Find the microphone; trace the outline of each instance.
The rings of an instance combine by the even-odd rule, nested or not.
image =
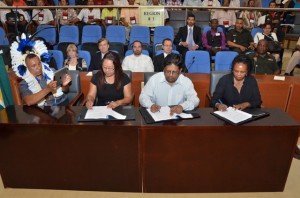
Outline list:
[[[195,55],[194,57],[193,55],[192,60],[188,65],[189,66],[185,66],[185,71],[184,69],[183,75],[185,75],[185,72],[186,74],[194,63],[195,61]]]

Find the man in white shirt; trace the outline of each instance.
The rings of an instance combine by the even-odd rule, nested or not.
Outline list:
[[[183,5],[184,6],[201,6],[202,3],[201,0],[184,0]]]
[[[83,22],[85,24],[91,25],[95,24],[99,24],[101,20],[101,12],[99,8],[83,8],[77,16],[73,21],[74,24],[79,21]],[[87,5],[90,6],[94,5],[94,1],[92,0],[88,0]]]
[[[142,54],[142,43],[139,41],[134,41],[132,45],[133,54],[125,57],[125,58],[122,63],[122,66],[123,70],[129,70],[133,72],[152,72],[154,71],[154,67],[151,59],[149,56]]]
[[[33,21],[37,26],[42,25],[52,25],[54,24],[54,20],[52,12],[48,9],[33,9],[32,14]],[[44,0],[37,0],[37,6],[44,6]]]
[[[139,100],[141,106],[148,108],[154,113],[160,110],[161,107],[166,106],[172,106],[170,112],[171,114],[175,113],[180,114],[182,111],[195,109],[199,104],[199,99],[193,85],[192,81],[188,78],[181,74],[182,68],[182,60],[180,55],[176,54],[169,54],[164,61],[164,71],[156,74],[151,77],[143,89],[140,95]]]

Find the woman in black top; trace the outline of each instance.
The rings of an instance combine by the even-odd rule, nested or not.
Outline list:
[[[239,55],[232,61],[232,72],[224,76],[219,80],[212,98],[212,105],[218,109],[222,111],[226,110],[229,105],[237,109],[243,110],[248,107],[259,108],[262,102],[257,82],[255,78],[250,75],[251,67],[251,60],[245,55]]]
[[[86,106],[89,110],[93,105],[97,96],[97,101],[95,105],[98,106],[103,106],[107,105],[110,108],[115,108],[121,105],[127,105],[131,103],[133,99],[133,96],[131,88],[131,83],[129,78],[123,71],[119,59],[118,55],[114,53],[108,52],[103,58],[102,62],[102,66],[98,72],[92,77],[87,98]]]

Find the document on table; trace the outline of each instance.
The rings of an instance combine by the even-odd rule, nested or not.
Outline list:
[[[93,106],[93,108],[92,109],[88,109],[85,116],[85,119],[109,119],[109,116],[111,116],[115,118],[115,119],[119,119],[122,120],[126,119],[126,115],[123,115],[106,106]]]
[[[170,107],[166,106],[165,107],[161,107],[159,111],[154,113],[149,109],[147,109],[148,113],[151,115],[155,122],[166,120],[176,119],[180,118],[184,119],[193,118],[193,115],[191,114],[183,113],[170,115]]]
[[[215,111],[214,114],[219,115],[219,116],[228,120],[236,124],[237,124],[251,118],[253,116],[250,114],[240,110],[236,110],[232,107],[228,107],[226,111]]]

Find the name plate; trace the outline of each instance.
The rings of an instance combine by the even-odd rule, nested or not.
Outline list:
[[[140,10],[140,25],[145,26],[154,27],[159,26],[163,26],[164,24],[164,7],[154,7],[156,8],[141,7]]]

